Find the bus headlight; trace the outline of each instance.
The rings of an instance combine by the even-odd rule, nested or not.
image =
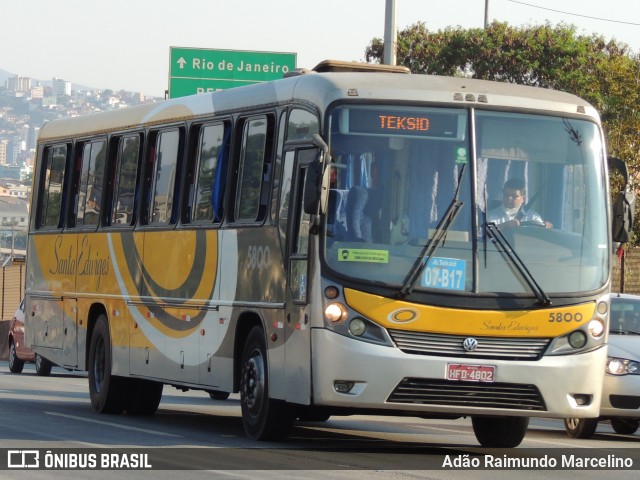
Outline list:
[[[582,348],[586,345],[587,341],[587,336],[582,330],[578,330],[571,333],[568,338],[569,345],[574,349],[578,349]]]
[[[337,322],[342,321],[346,319],[348,314],[346,307],[340,303],[336,302],[328,305],[325,309],[324,315],[326,319],[334,323]]]
[[[356,336],[360,336],[364,334],[366,329],[366,325],[362,318],[354,318],[349,324],[349,331],[352,335]]]
[[[612,357],[608,357],[607,362],[606,368],[606,372],[612,375],[628,375],[626,374],[640,375],[640,363],[632,360],[621,358]]]
[[[603,336],[605,332],[605,326],[604,322],[600,319],[592,319],[589,323],[587,328],[589,333],[593,338],[597,339]]]

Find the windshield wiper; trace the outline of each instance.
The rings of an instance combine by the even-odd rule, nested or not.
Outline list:
[[[496,242],[518,271],[538,300],[538,304],[542,306],[547,306],[551,305],[551,300],[546,294],[537,282],[520,257],[515,251],[494,222],[486,223],[485,230],[487,235]]]
[[[430,258],[434,255],[436,251],[443,242],[449,229],[464,203],[454,198],[438,224],[434,232],[414,262],[406,277],[398,294],[399,297],[405,297],[411,293],[418,279],[426,267]]]
[[[437,225],[434,233],[429,239],[416,259],[408,273],[397,296],[403,298],[409,295],[413,290],[418,279],[426,267],[430,258],[434,255],[437,250],[444,241],[449,230],[464,203],[458,199],[461,184],[466,165],[467,164],[463,164],[458,175],[458,182],[452,200],[450,204]]]

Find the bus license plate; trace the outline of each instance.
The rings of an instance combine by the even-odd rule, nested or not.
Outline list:
[[[494,382],[495,374],[495,366],[479,365],[453,364],[447,364],[447,372],[446,376],[447,380],[473,382]]]

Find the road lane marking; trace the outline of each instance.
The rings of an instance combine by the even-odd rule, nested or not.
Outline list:
[[[151,434],[161,436],[176,437],[183,438],[183,436],[160,431],[145,429],[129,426],[124,425],[116,423],[103,421],[100,420],[90,419],[83,417],[52,412],[43,412],[46,414],[81,421],[109,426],[117,428]]]
[[[421,429],[426,429],[445,432],[459,434],[465,434],[465,432],[461,429],[468,428],[464,426],[457,430],[448,428],[436,427],[426,425],[422,425],[410,424],[410,426]]]

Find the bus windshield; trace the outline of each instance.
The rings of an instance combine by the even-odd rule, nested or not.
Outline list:
[[[357,282],[370,282],[401,290],[418,257],[425,256],[412,290],[455,293],[535,295],[532,283],[548,296],[595,290],[607,283],[609,255],[605,195],[604,149],[599,128],[594,122],[574,118],[458,108],[423,108],[411,106],[364,105],[339,105],[330,114],[331,182],[328,211],[323,223],[325,263],[334,273]],[[424,255],[424,247],[433,239],[438,225],[454,200],[462,203],[431,255]]]

